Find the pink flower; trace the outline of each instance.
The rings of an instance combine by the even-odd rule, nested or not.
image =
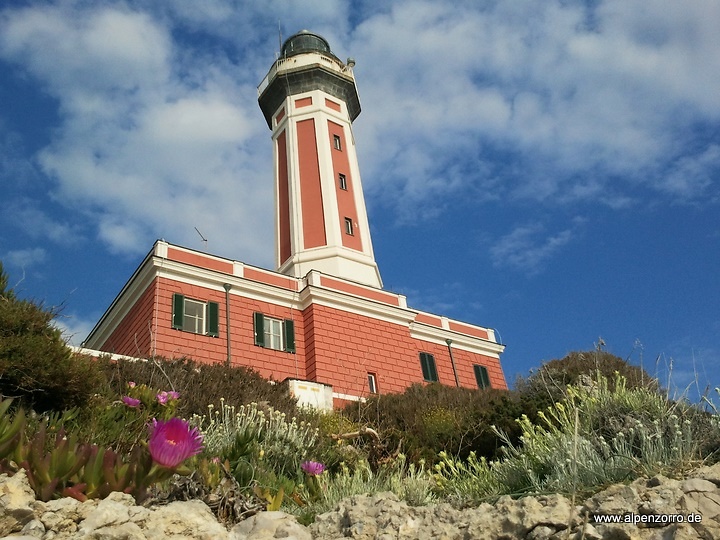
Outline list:
[[[167,392],[163,391],[159,393],[156,396],[158,403],[165,406],[170,399],[179,399],[179,393],[174,391]]]
[[[122,396],[121,401],[127,406],[133,408],[137,408],[139,407],[141,402],[139,399],[133,398],[129,396]]]
[[[149,427],[150,433],[148,444],[149,451],[154,461],[163,466],[170,468],[175,467],[188,458],[201,452],[203,448],[203,437],[197,428],[191,428],[187,422],[177,417],[166,421],[158,421],[154,419]]]
[[[317,476],[323,473],[326,468],[325,465],[319,462],[311,461],[306,461],[301,464],[301,469],[306,473],[311,476]]]
[[[135,388],[136,387],[136,383],[132,381],[131,381],[127,383],[128,387],[133,388]]]

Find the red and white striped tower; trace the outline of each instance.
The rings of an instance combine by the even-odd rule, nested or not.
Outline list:
[[[258,88],[259,104],[272,133],[274,145],[276,219],[276,263],[278,272],[300,278],[313,270],[382,289],[382,282],[374,257],[351,123],[360,114],[360,105],[352,69],[354,62],[343,63],[331,52],[328,42],[319,35],[306,31],[301,31],[284,42],[280,56]]]

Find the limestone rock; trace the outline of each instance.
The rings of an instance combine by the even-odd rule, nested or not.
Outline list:
[[[21,535],[30,536],[36,538],[43,538],[46,531],[45,527],[41,521],[37,519],[34,519],[25,524],[25,525],[20,532]]]
[[[686,515],[692,515],[700,516],[701,521],[693,524],[695,530],[699,533],[699,537],[706,538],[720,539],[720,489],[716,489],[714,492],[692,491],[687,493],[680,498],[679,503],[679,508],[680,512]]]
[[[201,540],[219,540],[228,538],[228,530],[216,520],[209,507],[201,501],[192,500],[190,501],[178,501],[154,508],[144,516],[140,514],[135,518],[139,523],[143,523],[147,540],[161,540],[167,538],[189,538]]]
[[[281,538],[289,540],[312,540],[312,536],[308,530],[297,522],[294,517],[283,512],[275,511],[265,511],[257,514],[234,526],[230,531],[229,540],[267,540],[277,538]]]
[[[673,514],[677,512],[676,508],[678,499],[682,496],[683,492],[679,481],[667,478],[661,475],[659,475],[646,481],[642,479],[633,482],[639,494],[639,503],[637,507],[637,512],[642,515],[661,516]],[[643,525],[650,528],[660,528],[667,527],[669,523],[655,523]]]
[[[702,468],[680,480],[658,476],[634,481],[629,485],[614,485],[575,506],[563,495],[528,496],[519,499],[503,496],[493,505],[484,503],[475,508],[458,509],[444,503],[421,507],[410,506],[391,492],[352,497],[341,501],[333,511],[317,516],[315,523],[308,528],[299,524],[293,516],[280,512],[262,512],[236,525],[229,531],[217,521],[207,505],[198,500],[178,501],[165,505],[145,507],[136,505],[132,497],[121,493],[113,493],[105,499],[81,502],[68,498],[43,503],[35,500],[23,470],[10,477],[0,474],[0,540],[158,540],[162,539],[265,540],[280,538],[291,540],[336,540],[342,538],[385,540],[431,539],[436,540],[511,540],[688,540],[693,539],[720,540],[720,466]],[[655,523],[626,523],[625,515],[646,518],[652,516]],[[617,517],[614,523],[600,523],[600,514]],[[682,516],[674,523],[668,519],[661,523],[655,516]]]
[[[113,492],[106,498],[100,501],[95,508],[91,510],[80,526],[79,531],[81,535],[92,535],[94,531],[112,526],[118,526],[129,521],[129,507],[133,505],[135,501],[132,496],[123,493]]]
[[[691,478],[698,478],[702,479],[707,480],[713,483],[720,488],[720,462],[710,466],[704,466],[692,472],[688,477]]]
[[[616,484],[594,495],[585,502],[585,510],[591,514],[612,514],[616,515],[637,511],[636,501],[640,499],[636,486],[629,485]]]
[[[25,469],[21,469],[11,477],[5,474],[0,475],[0,535],[4,536],[21,530],[23,526],[34,518],[34,514],[32,506],[35,502],[35,495],[27,480]]]
[[[682,488],[683,492],[687,493],[694,492],[712,492],[716,490],[717,486],[710,481],[704,479],[698,478],[691,478],[682,482]]]
[[[355,496],[340,502],[335,510],[318,516],[310,528],[313,538],[327,540],[341,538],[351,538],[359,540],[379,539],[407,539],[428,538],[447,540],[464,538],[468,525],[461,511],[454,509],[447,503],[424,507],[411,507],[391,493],[378,493],[373,495]]]
[[[578,530],[576,530],[572,540],[602,540],[602,536],[595,528],[592,524],[588,523],[583,523]]]

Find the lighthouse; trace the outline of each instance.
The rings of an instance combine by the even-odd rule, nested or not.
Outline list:
[[[97,356],[108,353],[138,357],[193,358],[205,364],[242,365],[269,379],[286,382],[299,404],[327,409],[362,400],[374,394],[401,392],[415,384],[440,383],[469,388],[508,389],[499,358],[505,346],[497,341],[494,330],[409,307],[405,296],[383,289],[372,246],[352,127],[361,110],[350,58],[343,63],[332,52],[325,38],[304,30],[284,41],[281,53],[258,88],[259,104],[272,135],[274,154],[276,268],[271,270],[158,240],[84,342],[88,352]]]
[[[258,88],[258,101],[272,135],[274,150],[275,216],[275,254],[277,272],[294,277],[303,277],[313,270],[381,289],[382,282],[374,256],[352,127],[361,109],[353,72],[354,61],[343,62],[332,53],[328,43],[323,37],[309,31],[302,31],[287,39],[282,46],[279,56]]]

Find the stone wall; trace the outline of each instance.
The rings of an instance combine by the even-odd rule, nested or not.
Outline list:
[[[0,475],[0,540],[46,539],[149,540],[161,539],[260,540],[279,538],[300,540],[353,538],[357,540],[424,539],[482,540],[487,539],[661,540],[720,539],[720,464],[698,469],[681,481],[658,476],[638,480],[628,485],[615,485],[575,505],[567,498],[560,495],[534,496],[515,500],[503,496],[494,505],[483,504],[476,508],[458,510],[445,503],[423,507],[410,507],[391,493],[352,497],[341,502],[335,510],[319,516],[309,528],[299,525],[292,516],[279,512],[262,512],[228,529],[218,523],[209,508],[200,501],[173,502],[165,505],[146,507],[135,505],[131,496],[115,492],[103,500],[91,500],[81,503],[69,497],[44,503],[36,500],[23,470],[11,477]],[[628,516],[639,523],[599,524],[595,518],[600,515]]]

